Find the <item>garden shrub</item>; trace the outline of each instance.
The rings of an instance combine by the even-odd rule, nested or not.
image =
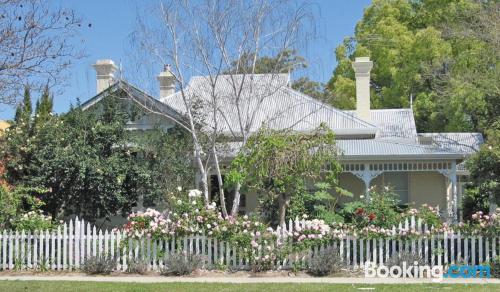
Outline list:
[[[135,259],[131,259],[127,264],[128,264],[127,269],[127,273],[131,273],[143,275],[147,273],[148,271],[148,261],[144,260],[145,259],[133,258]]]
[[[433,207],[424,203],[419,209],[413,208],[408,209],[404,214],[403,212],[402,220],[411,218],[413,216],[417,219],[421,219],[423,224],[427,224],[427,226],[431,227],[440,228],[443,222],[442,221],[437,207]]]
[[[479,211],[471,215],[471,220],[465,222],[461,222],[458,227],[462,234],[471,235],[476,235],[491,236],[496,237],[500,232],[500,208],[497,208],[494,214],[489,215]]]
[[[181,252],[177,252],[168,256],[165,261],[165,267],[160,270],[161,275],[170,276],[175,276],[188,275],[192,273],[196,270],[202,268],[203,264],[203,257],[199,255],[196,255],[188,253]]]
[[[40,208],[44,206],[44,202],[42,201],[36,196],[47,192],[47,190],[40,188],[34,188],[21,186],[13,187],[9,187],[5,185],[0,185],[0,228],[8,228],[16,230],[34,231],[37,230],[49,230],[57,228],[58,224],[54,222],[52,217],[44,215]]]
[[[344,267],[343,262],[340,257],[339,251],[332,247],[328,247],[318,255],[314,256],[311,260],[307,269],[308,273],[314,276],[325,276],[333,274],[338,272]]]
[[[18,230],[32,231],[39,230],[50,230],[58,228],[58,224],[53,221],[51,216],[45,216],[40,209],[39,211],[31,211],[10,220],[10,224],[13,229]],[[62,224],[62,221],[58,222]]]
[[[491,271],[491,276],[495,278],[500,278],[500,255],[496,255],[498,256],[492,258],[489,263],[489,264]]]
[[[399,201],[396,197],[396,194],[392,192],[389,188],[385,187],[382,191],[370,190],[370,197],[366,200],[362,198],[363,200],[347,203],[342,211],[342,213],[345,219],[345,222],[353,224],[356,228],[362,228],[371,225],[379,227],[388,228],[398,224],[401,219],[400,213],[403,211],[398,207]]]
[[[83,264],[82,269],[85,273],[93,275],[94,274],[101,274],[106,275],[111,273],[115,269],[117,261],[116,258],[106,255],[99,255],[97,256],[91,256],[86,259]]]

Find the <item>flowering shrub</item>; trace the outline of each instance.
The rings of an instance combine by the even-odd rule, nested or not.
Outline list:
[[[391,238],[404,240],[444,233],[452,234],[460,231],[465,234],[496,235],[500,233],[499,208],[496,214],[489,216],[479,212],[472,216],[472,221],[455,226],[451,226],[446,223],[441,222],[437,208],[424,204],[419,209],[411,208],[401,214],[397,213],[392,199],[387,200],[376,195],[373,199],[363,205],[358,205],[352,212],[352,222],[327,224],[322,220],[309,218],[304,214],[301,222],[297,221],[292,231],[275,230],[257,219],[246,216],[239,216],[223,218],[215,203],[206,204],[201,197],[199,191],[191,190],[186,198],[173,197],[169,204],[170,210],[163,213],[148,208],[145,212],[131,213],[123,229],[127,237],[137,239],[147,238],[158,239],[169,239],[202,234],[228,243],[233,247],[237,249],[241,256],[249,260],[250,265],[253,271],[265,271],[273,268],[277,262],[292,254],[296,256],[304,256],[303,252],[314,246],[327,245],[348,235],[364,238]],[[413,216],[429,226],[425,231],[415,228],[413,224],[399,224]],[[391,224],[380,222],[390,217]],[[396,216],[383,212],[396,212]],[[385,211],[376,211],[376,206]],[[179,242],[179,248],[183,242]],[[369,202],[373,203],[372,207]]]
[[[387,188],[384,188],[384,190],[379,192],[374,190],[370,190],[370,197],[366,201],[362,195],[361,199],[363,200],[353,202],[346,204],[342,212],[346,222],[354,225],[356,228],[361,229],[367,226],[372,225],[385,228],[389,228],[399,223],[401,219],[399,212],[398,203],[394,193]]]
[[[130,214],[127,218],[128,222],[123,226],[123,230],[126,236],[130,238],[139,239],[144,237],[156,239],[163,238],[165,233],[166,234],[169,232],[168,227],[168,222],[161,213],[153,209],[147,209],[145,213],[139,212]]]
[[[51,230],[57,228],[59,224],[54,223],[51,216],[46,216],[39,210],[37,211],[31,211],[19,216],[19,217],[10,220],[10,223],[14,230],[20,230],[33,231],[38,230]],[[62,220],[58,222],[62,225]]]
[[[427,224],[428,226],[438,228],[442,227],[442,221],[440,216],[438,207],[433,207],[424,203],[419,209],[413,208],[408,209],[405,213],[402,214],[402,220],[409,218],[413,216],[417,219],[421,219],[423,224]]]
[[[310,248],[311,246],[323,243],[331,239],[328,237],[330,230],[330,226],[326,224],[323,220],[314,219],[312,220],[302,221],[304,222],[303,226],[296,225],[292,234],[294,240],[295,246],[294,246],[296,251],[299,251]]]
[[[500,233],[500,208],[497,208],[495,213],[491,215],[484,214],[481,210],[473,214],[470,221],[463,223],[461,222],[459,225],[459,229],[462,233],[470,235],[485,235],[498,236]]]

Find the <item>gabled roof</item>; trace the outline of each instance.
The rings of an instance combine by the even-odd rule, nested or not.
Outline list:
[[[378,127],[379,131],[377,133],[376,138],[381,139],[404,139],[416,141],[417,137],[417,133],[416,126],[412,109],[405,108],[407,109],[372,109],[370,112],[371,123]],[[348,113],[356,116],[356,111],[345,111]]]
[[[156,113],[179,124],[185,121],[185,117],[180,114],[174,109],[167,105],[161,102],[150,95],[127,82],[122,80],[119,80],[103,91],[92,98],[88,100],[81,105],[82,109],[85,110],[91,107],[98,102],[103,98],[108,95],[112,94],[118,91],[123,91],[140,107],[151,112]]]
[[[192,78],[184,91],[188,101],[200,108],[205,123],[212,129],[215,125],[212,110],[214,108],[212,98],[216,96],[218,110],[216,119],[218,131],[223,134],[238,136],[238,132],[241,133],[239,116],[242,117],[242,125],[250,125],[249,132],[255,132],[264,124],[271,128],[279,130],[284,129],[307,132],[315,129],[323,122],[338,135],[354,136],[358,135],[373,136],[376,132],[376,127],[345,112],[323,103],[294,90],[288,86],[288,74],[255,74],[253,75],[219,75],[216,81],[211,81],[208,76],[197,76]],[[183,114],[186,110],[181,91],[160,100]],[[234,97],[239,96],[239,101]]]

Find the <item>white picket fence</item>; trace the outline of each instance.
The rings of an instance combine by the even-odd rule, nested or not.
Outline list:
[[[137,258],[147,263],[149,270],[160,270],[164,265],[165,259],[175,252],[182,251],[203,256],[206,268],[219,268],[223,266],[233,269],[249,269],[248,260],[242,256],[241,251],[227,243],[203,235],[167,240],[153,240],[149,239],[137,240],[125,239],[123,234],[119,231],[100,230],[83,220],[75,219],[53,231],[25,232],[3,230],[0,234],[0,270],[77,270],[81,268],[86,258],[90,256],[105,255],[118,258],[116,271],[126,271],[129,263]],[[333,246],[337,248],[343,261],[353,269],[363,267],[366,260],[380,264],[387,262],[392,256],[407,252],[420,255],[430,266],[455,263],[460,264],[480,264],[499,254],[499,237],[466,237],[459,234],[449,234],[445,233],[406,240],[392,239],[368,239],[347,235],[334,242]],[[276,263],[277,268],[284,269],[291,267],[298,261],[305,267],[312,258],[322,253],[326,246],[317,246],[307,252],[290,255],[287,259]],[[291,232],[300,226],[305,226],[305,221],[297,220],[294,222],[290,221],[287,228],[278,228],[278,233],[286,237],[287,232]],[[413,219],[396,228],[412,228],[424,233],[429,228]]]

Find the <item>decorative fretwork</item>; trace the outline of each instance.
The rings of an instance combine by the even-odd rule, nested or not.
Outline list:
[[[417,161],[419,162],[375,162],[365,163],[351,162],[343,163],[342,166],[344,172],[349,172],[355,174],[355,172],[364,171],[367,166],[369,168],[366,170],[378,172],[380,171],[385,172],[416,171],[436,171],[443,174],[452,171],[452,162],[445,161],[441,162],[437,161],[428,161],[430,162],[422,161],[423,162]]]

